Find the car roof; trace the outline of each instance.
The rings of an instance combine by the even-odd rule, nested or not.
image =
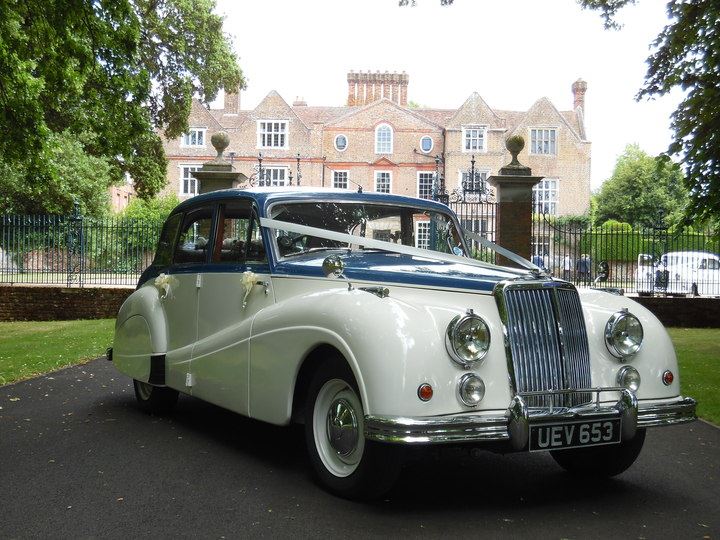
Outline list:
[[[365,202],[385,204],[410,205],[418,206],[440,212],[449,212],[448,206],[438,202],[425,199],[373,192],[358,192],[341,189],[329,188],[316,188],[280,187],[278,188],[237,188],[214,191],[193,197],[182,202],[174,209],[173,213],[181,212],[205,203],[236,198],[252,198],[257,204],[263,214],[270,205],[276,202],[324,200],[350,202]]]

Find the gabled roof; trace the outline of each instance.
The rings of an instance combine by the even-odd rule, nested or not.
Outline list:
[[[487,104],[477,92],[473,92],[459,109],[450,118],[445,126],[448,129],[459,129],[464,125],[471,123],[487,123],[490,128],[505,128],[505,121],[497,115]]]
[[[510,132],[509,135],[515,134],[520,128],[528,123],[528,119],[535,113],[538,112],[549,113],[557,118],[559,122],[565,125],[572,134],[579,140],[586,140],[580,134],[576,128],[577,124],[574,127],[569,121],[565,114],[559,112],[547,97],[542,97],[536,101],[517,123]],[[571,112],[570,114],[575,114]]]
[[[217,128],[222,128],[222,124],[218,121],[214,114],[198,100],[195,98],[193,98],[191,107],[195,108],[203,117],[207,119],[208,125],[212,125]]]
[[[380,107],[389,107],[394,108],[403,113],[415,119],[424,124],[436,129],[442,129],[442,125],[436,123],[411,109],[402,106],[387,98],[382,98],[366,105],[359,107],[348,107],[348,112],[336,118],[332,121],[327,123],[325,127],[340,127],[342,122],[352,117],[366,112],[373,108]]]

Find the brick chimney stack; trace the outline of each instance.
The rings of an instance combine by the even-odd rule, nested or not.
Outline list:
[[[584,80],[580,79],[574,82],[572,86],[572,90],[574,97],[574,103],[573,108],[575,109],[579,107],[584,111],[585,95],[587,88],[587,84]]]
[[[348,89],[347,106],[362,106],[384,98],[389,99],[403,106],[407,106],[407,88],[409,81],[409,77],[405,72],[399,73],[395,72],[391,73],[387,71],[383,73],[377,71],[373,73],[369,71],[367,73],[350,71],[347,75]]]
[[[240,111],[240,93],[239,89],[234,92],[227,91],[226,89],[224,99],[224,114],[238,114]]]

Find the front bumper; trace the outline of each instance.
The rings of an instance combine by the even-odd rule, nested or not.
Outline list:
[[[533,395],[547,395],[548,393],[529,393],[516,396],[507,410],[498,414],[471,413],[431,417],[393,417],[365,416],[365,439],[390,443],[414,444],[507,442],[513,450],[522,450],[527,447],[530,424],[583,420],[589,421],[610,418],[620,418],[622,423],[622,440],[631,439],[638,428],[672,425],[695,421],[696,402],[693,398],[681,397],[650,403],[639,403],[633,394],[624,388],[599,389],[549,392],[558,394],[572,392],[591,392],[596,394],[595,402],[572,408],[554,408],[532,409],[527,407],[524,399]],[[615,403],[600,403],[600,395],[604,392],[620,392],[620,399]]]

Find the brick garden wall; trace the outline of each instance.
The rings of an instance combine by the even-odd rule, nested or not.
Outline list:
[[[0,321],[27,320],[41,321],[46,320],[62,320],[115,318],[120,306],[133,290],[129,288],[69,288],[34,286],[0,286]],[[705,327],[720,328],[720,298],[710,298],[634,297],[634,299],[652,311],[666,326],[683,327]]]
[[[0,321],[35,321],[115,318],[122,303],[134,290],[130,288],[70,288],[35,286],[0,286]]]

